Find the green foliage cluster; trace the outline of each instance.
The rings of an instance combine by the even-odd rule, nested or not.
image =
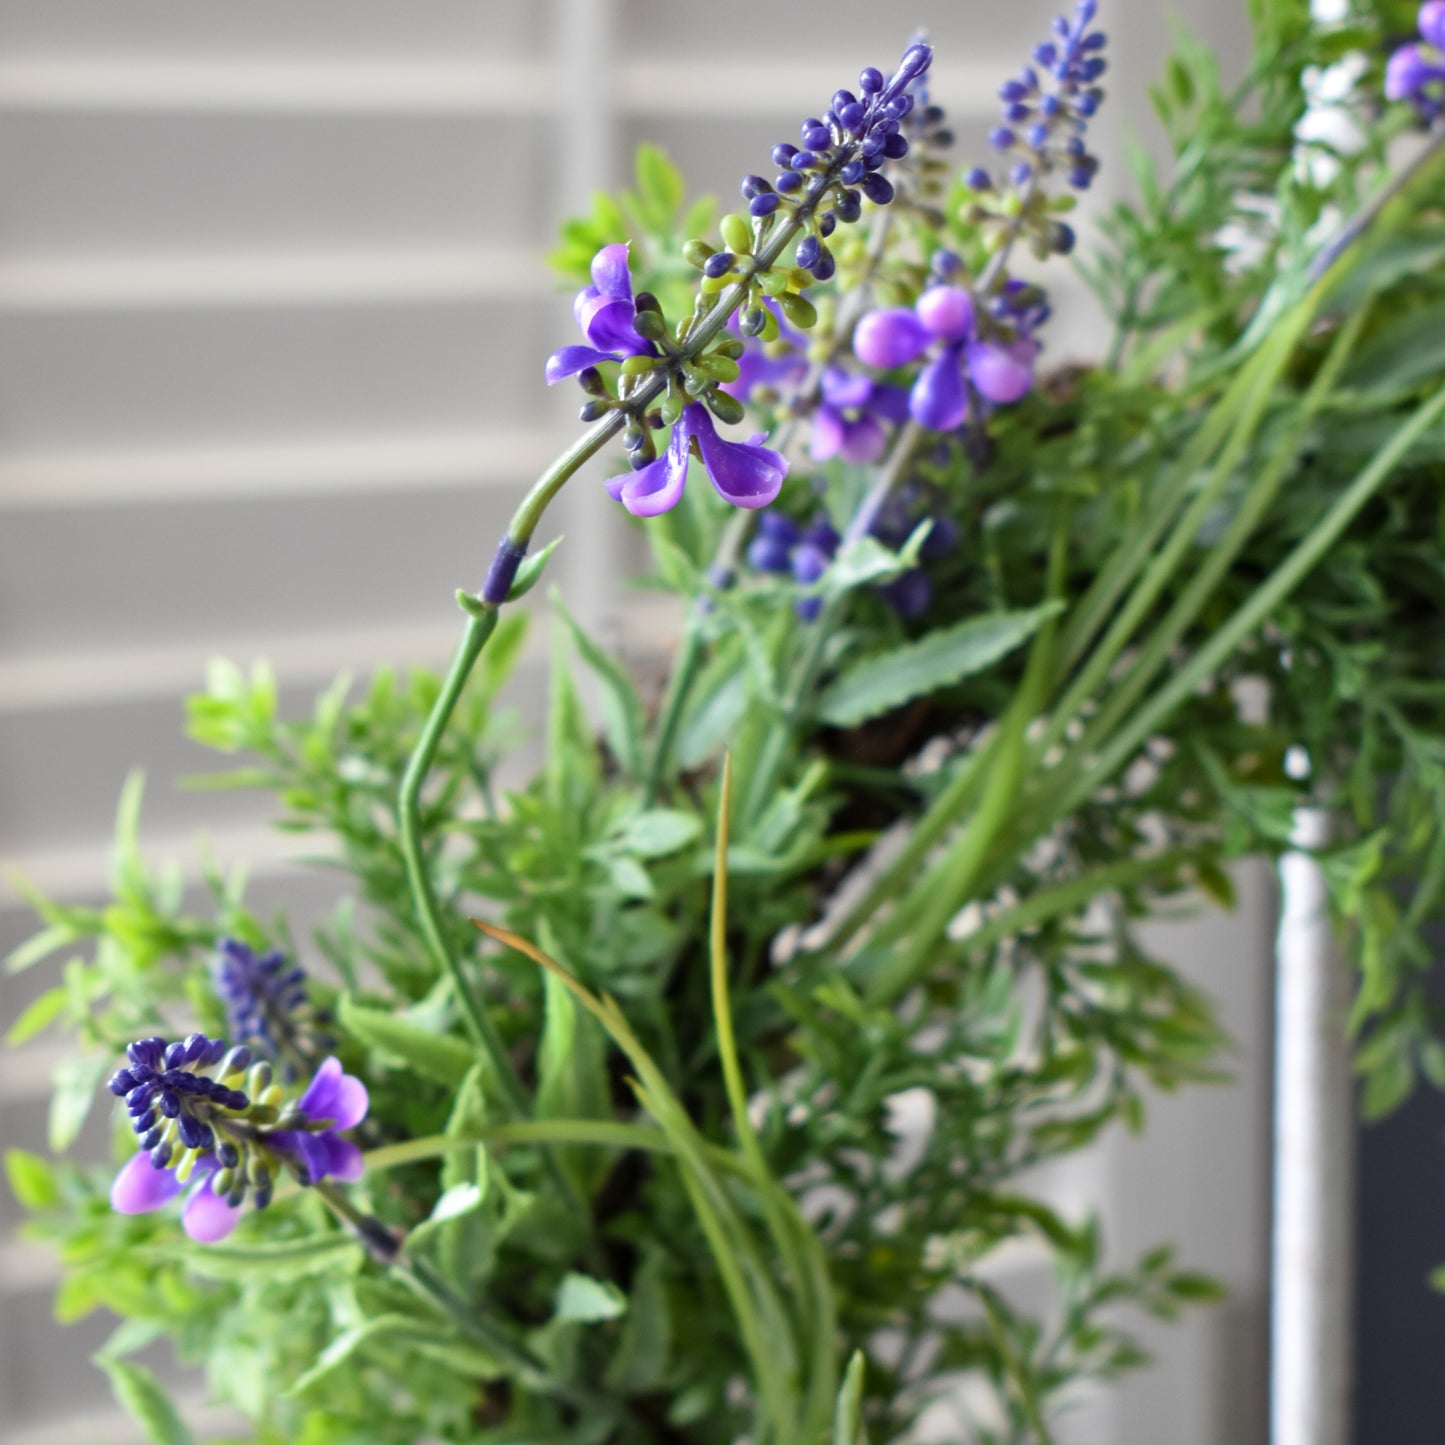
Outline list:
[[[1324,31],[1288,0],[1255,0],[1257,60],[1243,85],[1227,92],[1210,54],[1183,38],[1156,99],[1175,153],[1167,173],[1134,154],[1139,201],[1116,208],[1085,270],[1116,330],[1107,365],[1052,374],[1036,396],[995,419],[989,459],[945,449],[918,464],[963,542],[930,572],[935,602],[923,620],[900,621],[875,590],[919,561],[922,529],[901,548],[852,543],[816,586],[829,626],[800,622],[794,583],[761,578],[721,591],[708,580],[731,523],[704,487],[647,528],[659,587],[684,599],[690,635],[658,704],[555,598],[544,761],[531,778],[503,771],[522,738],[499,701],[526,655],[526,614],[504,613],[441,740],[422,798],[420,842],[448,949],[499,1041],[506,1069],[474,1039],[459,990],[418,920],[394,800],[444,685],[426,672],[335,685],[305,718],[284,717],[270,672],[218,665],[189,712],[192,737],[242,764],[205,785],[265,789],[347,882],[349,899],[312,942],[247,910],[243,878],[208,870],[209,907],[187,911],[178,874],[152,871],[137,844],[138,786],[122,805],[112,904],[98,910],[35,900],[46,927],[10,963],[60,967],[11,1040],[59,1027],[78,1039],[57,1086],[50,1144],[64,1154],[127,1038],[224,1028],[206,965],[218,936],[289,949],[307,964],[345,1066],[371,1089],[366,1176],[346,1197],[400,1241],[399,1263],[377,1262],[315,1193],[293,1188],[221,1246],[183,1244],[172,1218],[111,1214],[105,1169],[12,1154],[10,1182],[70,1271],[57,1303],[63,1320],[105,1307],[125,1319],[100,1357],[121,1400],[160,1445],[191,1438],[136,1353],[164,1336],[251,1420],[254,1441],[309,1445],[543,1442],[893,1441],[964,1381],[967,1438],[999,1445],[1044,1440],[1083,1387],[1141,1363],[1128,1312],[1168,1317],[1217,1291],[1162,1248],[1124,1268],[1108,1262],[1092,1221],[1066,1218],[1028,1189],[1029,1170],[1143,1118],[1147,1093],[1217,1077],[1222,1039],[1209,1003],[1140,943],[1141,920],[1203,897],[1228,905],[1232,860],[1284,850],[1299,805],[1329,808],[1338,830],[1321,861],[1362,976],[1354,1018],[1367,1112],[1398,1104],[1420,1074],[1445,1085],[1423,936],[1445,888],[1445,746],[1436,635],[1444,596],[1444,166],[1426,167],[1321,281],[1309,268],[1327,234],[1380,188],[1387,124],[1327,168],[1301,162],[1308,72],[1383,40],[1385,8]],[[638,274],[659,293],[688,274],[680,247],[702,217],[659,152],[644,153],[636,193],[567,228],[558,265],[574,273],[601,243],[633,237]],[[977,252],[960,193],[900,224],[896,261],[840,253],[845,282],[905,296],[934,245]],[[830,462],[822,502],[841,525],[871,486],[868,469]],[[1054,1282],[1043,1312],[1023,1307],[1009,1259]],[[1348,104],[1368,120],[1379,74],[1366,70]],[[780,501],[806,522],[819,499],[800,485]]]

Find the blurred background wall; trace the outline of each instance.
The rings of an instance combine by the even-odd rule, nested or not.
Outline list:
[[[982,154],[997,86],[1046,32],[1054,0],[978,0],[680,3],[645,0],[251,0],[239,6],[164,0],[0,0],[0,856],[45,890],[81,901],[102,897],[113,802],[130,767],[145,767],[147,852],[196,872],[198,831],[223,862],[254,859],[252,895],[264,909],[285,905],[300,939],[334,899],[331,882],[291,861],[260,797],[184,793],[175,780],[211,761],[182,737],[181,696],[199,685],[207,657],[271,658],[295,708],[340,670],[445,661],[459,626],[451,591],[476,586],[517,491],[575,431],[575,396],[550,396],[540,379],[545,355],[571,336],[570,313],[540,261],[557,220],[625,177],[636,141],[662,142],[698,189],[732,198],[737,180],[865,63],[887,68],[921,25],[939,48],[933,92],[954,118],[961,158]],[[1238,914],[1161,927],[1157,944],[1215,995],[1238,1043],[1235,1085],[1160,1102],[1143,1139],[1112,1137],[1049,1183],[1069,1209],[1098,1211],[1120,1260],[1166,1237],[1232,1286],[1230,1302],[1171,1331],[1144,1331],[1161,1365],[1078,1415],[1068,1438],[1112,1445],[1247,1445],[1262,1438],[1267,1263],[1270,890],[1261,874],[1247,875]],[[96,1316],[61,1332],[51,1321],[54,1262],[12,1238],[18,1208],[0,1189],[0,1445],[123,1445],[137,1436],[109,1411],[105,1380],[87,1364],[112,1322]],[[557,575],[574,606],[635,658],[665,645],[671,619],[617,585],[636,548],[616,509],[583,480],[564,501]],[[1165,52],[1167,21],[1153,0],[1105,0],[1111,95],[1098,129],[1106,167],[1092,213],[1124,187],[1120,150],[1126,130],[1153,140],[1145,92]],[[0,1143],[42,1148],[52,1046],[0,1052]],[[1087,295],[1058,267],[1050,357],[1087,360],[1096,331]],[[1188,0],[1175,9],[1238,70],[1245,45],[1244,0]],[[51,981],[42,969],[0,980],[0,1027]],[[0,887],[0,952],[34,926],[15,893]],[[171,1370],[182,1397],[198,1402],[199,1379]],[[80,1146],[100,1156],[106,1131],[98,1118]],[[535,695],[541,648],[517,695]]]

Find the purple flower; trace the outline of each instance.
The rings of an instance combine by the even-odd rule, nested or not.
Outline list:
[[[361,1178],[363,1166],[361,1151],[355,1144],[340,1137],[337,1131],[355,1127],[365,1118],[369,1103],[367,1091],[361,1080],[344,1073],[340,1061],[332,1056],[321,1065],[297,1106],[303,1123],[313,1127],[276,1129],[268,1134],[268,1146],[289,1154],[304,1167],[305,1182],[315,1183],[329,1176],[349,1183]]]
[[[248,1192],[258,1209],[269,1204],[276,1172],[284,1166],[304,1184],[331,1176],[349,1182],[361,1177],[362,1157],[359,1149],[336,1132],[359,1124],[367,1113],[368,1095],[362,1082],[344,1073],[338,1060],[330,1057],[320,1066],[305,1094],[295,1105],[275,1109],[283,1096],[270,1079],[270,1065],[263,1061],[251,1066],[245,1049],[224,1051],[219,1072],[223,1078],[249,1066],[246,1078],[265,1106],[253,1112],[247,1096],[195,1071],[218,1063],[208,1057],[209,1040],[193,1061],[184,1057],[192,1043],[167,1045],[153,1038],[130,1046],[131,1063],[111,1080],[111,1092],[127,1098],[137,1133],[156,1115],[149,1102],[159,1097],[165,1124],[151,1124],[141,1149],[117,1173],[109,1197],[117,1213],[150,1213],[185,1192],[181,1224],[190,1237],[205,1244],[226,1237],[235,1226]]]
[[[760,517],[758,531],[747,551],[748,562],[756,571],[778,574],[790,573],[799,585],[806,587],[815,583],[824,575],[840,544],[839,534],[825,518],[819,518],[804,529],[784,514],[769,512]],[[820,612],[822,598],[815,596],[803,596],[794,602],[794,611],[802,621],[813,621]]]
[[[901,423],[909,413],[907,395],[901,388],[876,382],[865,375],[852,374],[837,366],[829,366],[823,372],[820,389],[820,401],[813,417],[810,450],[813,459],[820,462],[838,456],[849,462],[868,463],[879,459],[886,446],[886,435],[882,422]]]
[[[811,418],[810,456],[820,462],[839,456],[852,463],[866,463],[878,460],[887,445],[883,421],[899,425],[907,416],[907,399],[904,391],[833,365],[824,369],[819,384],[819,396]],[[743,403],[752,402],[755,391],[765,387],[781,393],[797,389],[806,381],[810,369],[806,360],[807,338],[789,327],[775,303],[769,299],[764,302],[779,320],[779,338],[766,346],[754,341],[739,361],[739,377],[721,388]]]
[[[898,308],[870,312],[860,320],[853,337],[854,352],[867,365],[889,369],[912,362],[935,347],[937,352],[916,378],[907,404],[918,424],[934,431],[951,431],[970,416],[970,389],[991,404],[1001,405],[1019,401],[1032,387],[1032,368],[1039,344],[1020,330],[1012,338],[979,335],[973,297],[962,287],[946,284],[926,289],[913,310]]]
[[[589,344],[564,347],[553,353],[546,365],[546,379],[549,385],[605,361],[619,361],[634,355],[657,356],[656,347],[637,333],[633,324],[636,313],[628,261],[628,243],[616,243],[599,249],[590,266],[594,284],[579,292],[573,304],[576,322]]]
[[[758,434],[741,444],[718,436],[711,415],[703,404],[695,402],[686,405],[673,429],[668,449],[641,469],[610,478],[604,483],[610,496],[638,516],[654,516],[671,509],[681,499],[692,453],[698,454],[714,487],[732,505],[752,509],[767,507],[777,496],[789,467],[783,455],[762,445],[764,434]]]
[[[1397,49],[1386,64],[1385,93],[1387,98],[1394,101],[1408,100],[1426,120],[1434,120],[1445,108],[1445,0],[1426,0],[1418,12],[1418,28],[1424,43],[1412,42]]]

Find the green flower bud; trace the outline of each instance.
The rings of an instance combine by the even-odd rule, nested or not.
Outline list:
[[[685,402],[684,396],[675,381],[671,381],[659,407],[659,412],[664,426],[671,427],[677,422],[681,415]]]
[[[698,358],[694,364],[697,369],[716,382],[725,383],[736,381],[741,373],[737,360],[715,352]]]
[[[579,417],[582,422],[589,423],[599,420],[607,414],[611,407],[608,401],[600,399],[595,399],[587,402],[582,406],[579,412]]]
[[[624,376],[632,376],[645,374],[655,369],[660,363],[660,359],[641,355],[636,355],[627,358],[621,363],[620,373]]]
[[[708,259],[716,252],[716,248],[705,241],[697,238],[692,238],[685,242],[682,249],[683,258],[691,265],[698,269],[702,269]]]
[[[725,244],[729,250],[737,254],[751,255],[753,241],[751,227],[744,217],[736,213],[730,213],[722,217],[719,227],[720,233]]]
[[[643,291],[636,294],[634,301],[636,313],[655,313],[660,315],[662,310],[661,304],[653,293]]]
[[[764,330],[766,322],[769,318],[769,313],[761,307],[752,307],[743,312],[739,320],[739,328],[744,336],[751,337],[759,336]]]
[[[744,343],[734,338],[728,338],[716,346],[714,354],[725,356],[734,360],[740,359],[746,350]]]
[[[778,303],[790,324],[802,330],[811,329],[816,323],[818,318],[816,309],[810,300],[803,296],[793,292],[786,292],[778,297]]]
[[[637,334],[647,340],[660,343],[669,334],[666,322],[659,310],[643,310],[639,308],[633,320],[633,327]]]
[[[746,413],[745,406],[730,394],[711,389],[703,395],[702,399],[710,411],[724,424],[735,424],[744,420]]]

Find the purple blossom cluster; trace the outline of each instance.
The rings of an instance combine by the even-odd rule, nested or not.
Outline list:
[[[978,414],[973,397],[994,406],[1015,403],[1032,389],[1033,364],[1040,347],[1031,332],[1047,314],[1046,308],[1020,305],[1021,287],[1004,287],[981,318],[973,294],[962,285],[941,280],[925,289],[913,308],[889,308],[865,314],[852,336],[854,353],[868,366],[889,371],[929,356],[908,393],[908,409],[916,423],[932,431],[950,432]],[[957,273],[956,257],[934,262],[936,272]]]
[[[1097,0],[1079,0],[1073,20],[1055,18],[1052,38],[1040,44],[1018,77],[1000,86],[1004,124],[991,131],[990,143],[1009,160],[1008,182],[1017,189],[1031,188],[1038,178],[1061,171],[1074,189],[1088,189],[1098,169],[1098,159],[1088,152],[1083,136],[1104,95],[1096,83],[1106,70],[1104,34],[1088,29],[1097,12]],[[977,191],[990,191],[995,183],[987,170],[979,168],[969,174],[969,184]],[[1073,235],[1063,226],[1055,250],[1071,248]]]
[[[239,940],[224,938],[219,941],[212,971],[216,990],[227,1010],[230,1037],[274,1058],[285,1052],[288,1064],[330,1046],[328,1038],[316,1029],[322,1018],[311,1006],[307,994],[305,971],[298,966],[289,966],[285,955],[276,949],[260,955]]]
[[[633,356],[658,356],[656,344],[640,336],[635,328],[637,311],[629,265],[629,243],[617,243],[600,248],[591,264],[592,284],[580,291],[574,301],[574,316],[579,329],[587,339],[587,344],[566,346],[553,353],[546,364],[545,377],[549,385],[607,361],[622,361]]]
[[[817,381],[817,395],[807,419],[810,427],[809,455],[820,463],[836,457],[855,464],[867,464],[879,459],[887,448],[888,426],[900,425],[908,416],[907,393],[903,388],[883,383],[832,362],[823,367]],[[775,312],[779,337],[769,344],[753,338],[738,363],[739,377],[722,388],[742,403],[756,403],[770,393],[795,395],[805,386],[811,370],[806,357],[807,338],[792,328]]]
[[[141,1148],[118,1172],[111,1189],[111,1205],[118,1213],[150,1213],[185,1191],[182,1226],[197,1242],[213,1242],[231,1233],[248,1194],[257,1209],[269,1205],[278,1171],[283,1168],[304,1185],[329,1177],[353,1182],[362,1172],[361,1150],[337,1133],[362,1122],[369,1106],[366,1088],[333,1058],[323,1062],[300,1100],[287,1104],[265,1060],[253,1062],[249,1050],[197,1033],[178,1043],[150,1037],[128,1046],[128,1063],[109,1080],[109,1091],[125,1101]]]
[[[1427,122],[1434,122],[1445,110],[1445,0],[1428,0],[1419,8],[1417,24],[1421,39],[1402,46],[1393,53],[1386,65],[1385,92],[1389,100],[1410,102]]]
[[[759,520],[758,530],[748,549],[747,560],[755,571],[777,575],[791,575],[800,586],[810,586],[821,579],[840,545],[840,535],[825,518],[817,519],[804,528],[782,512],[766,512]],[[804,621],[814,621],[821,608],[821,598],[806,595],[794,602],[795,613]]]

